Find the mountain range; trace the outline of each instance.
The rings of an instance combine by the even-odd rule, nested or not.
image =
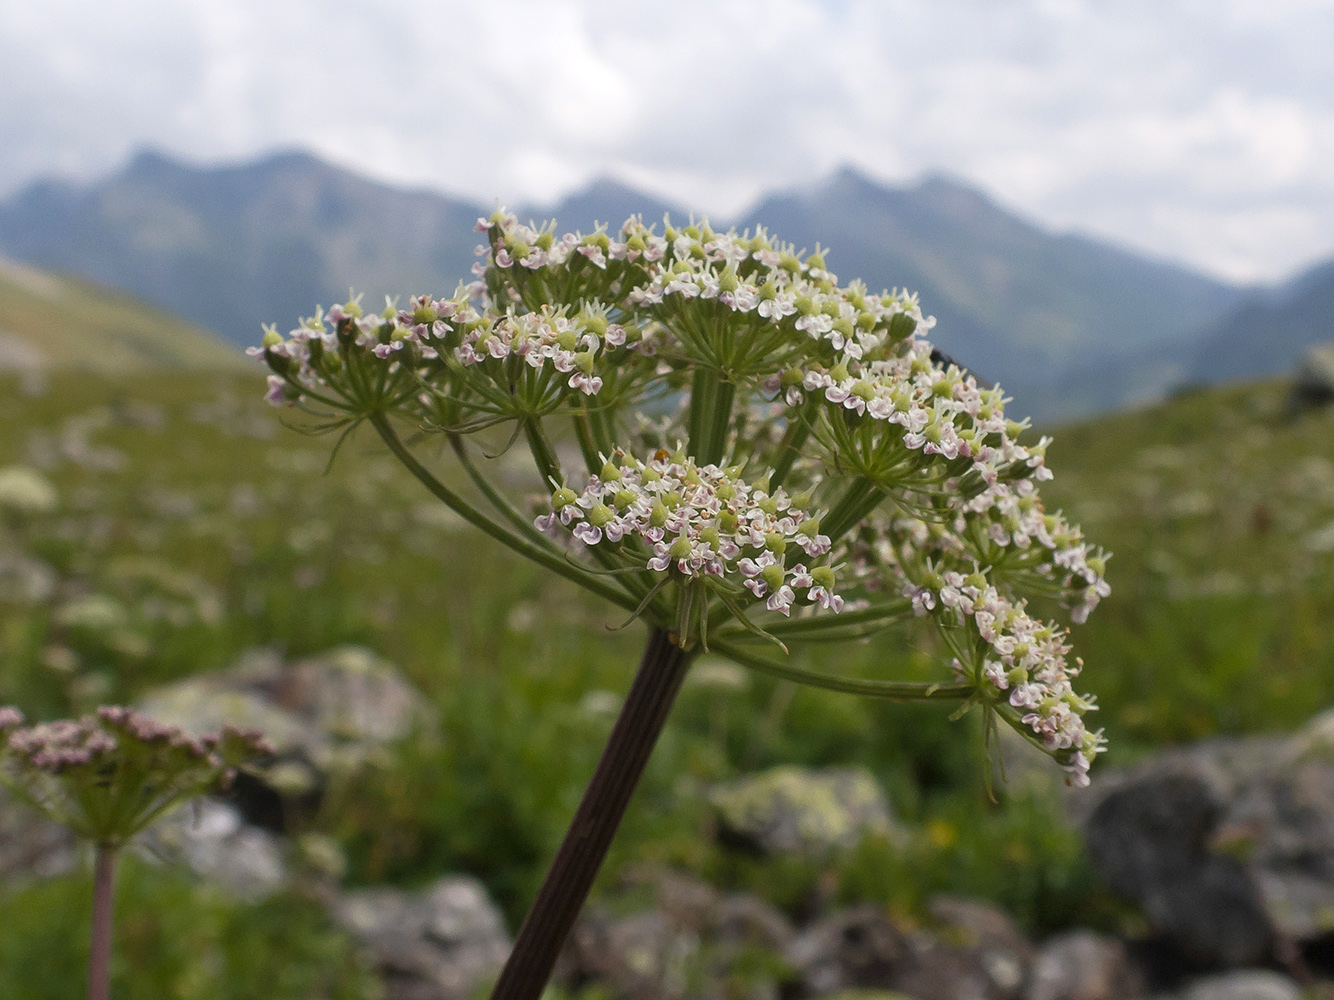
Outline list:
[[[861,276],[872,288],[905,287],[919,292],[924,310],[938,317],[934,342],[986,378],[1002,382],[1024,411],[1048,422],[1155,397],[1175,383],[1237,377],[1286,369],[1305,343],[1333,333],[1321,325],[1334,297],[1334,263],[1280,289],[1245,289],[1081,235],[1055,233],[1006,210],[980,192],[950,177],[930,177],[913,186],[891,189],[846,168],[811,188],[770,195],[735,220],[715,220],[715,225],[763,226],[799,247],[828,246],[830,266],[844,281]],[[289,326],[315,306],[344,299],[350,287],[366,293],[368,303],[421,291],[448,292],[469,275],[477,236],[472,223],[495,207],[434,193],[393,188],[299,153],[283,153],[241,165],[200,167],[146,151],[117,173],[91,185],[39,180],[0,204],[0,251],[18,259],[133,293],[239,345],[254,343],[264,321]],[[563,229],[589,230],[596,220],[616,226],[628,215],[687,217],[686,209],[604,179],[552,206],[520,206],[523,219],[556,218]]]

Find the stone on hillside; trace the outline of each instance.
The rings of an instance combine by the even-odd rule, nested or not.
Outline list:
[[[150,856],[183,864],[200,877],[243,899],[257,902],[286,886],[288,875],[281,839],[272,833],[246,823],[236,807],[211,799],[201,799],[180,808],[153,826],[143,835],[142,846]]]
[[[1334,930],[1334,716],[1321,716],[1295,737],[1217,740],[1160,755],[1130,773],[1104,775],[1083,805],[1088,815],[1085,825],[1090,855],[1111,888],[1137,901],[1157,929],[1193,958],[1232,966],[1263,963],[1280,940],[1308,943]]]
[[[691,877],[672,872],[644,871],[632,874],[629,888],[652,884],[654,901],[648,908],[613,917],[605,907],[595,906],[581,916],[562,959],[558,978],[576,988],[592,979],[609,989],[615,996],[647,1000],[744,997],[750,1000],[777,1000],[786,969],[780,957],[793,938],[792,928],[781,912],[759,898],[744,894],[727,895]]]
[[[1298,411],[1308,408],[1328,405],[1334,402],[1334,340],[1312,346],[1305,351],[1299,362],[1291,394],[1291,408]]]
[[[1182,994],[1182,1000],[1300,1000],[1303,992],[1299,985],[1286,975],[1267,970],[1252,969],[1234,971],[1207,977],[1193,981]]]
[[[820,857],[832,850],[852,848],[869,835],[889,836],[896,833],[887,799],[872,774],[863,768],[833,768],[817,770],[795,766],[782,766],[715,788],[709,797],[719,816],[721,834],[725,840],[764,854],[794,853]]]
[[[212,731],[225,723],[261,730],[278,752],[262,773],[267,784],[284,796],[302,796],[319,790],[327,776],[385,762],[386,747],[431,720],[431,707],[424,697],[389,663],[362,647],[344,646],[319,656],[288,663],[270,651],[255,651],[230,670],[193,677],[149,694],[141,706],[148,714],[196,733]]]
[[[1018,997],[1026,969],[1011,964],[1017,953],[1005,955],[980,943],[965,943],[966,930],[958,942],[951,942],[948,927],[943,936],[908,931],[897,926],[880,907],[865,904],[832,914],[812,924],[796,938],[786,954],[805,995],[821,997],[855,990],[896,991],[918,1000],[1003,1000]]]
[[[469,876],[451,876],[440,880],[423,892],[415,893],[380,887],[348,891],[335,905],[338,922],[364,945],[371,963],[383,979],[386,1000],[472,1000],[480,988],[498,974],[512,946],[502,916],[479,881]]]
[[[1086,930],[1077,930],[1057,935],[1043,943],[1033,963],[1024,995],[1025,1000],[1124,1000],[1141,996],[1146,988],[1142,977],[1121,940]]]
[[[984,901],[954,896],[940,895],[928,900],[928,912],[938,926],[937,935],[949,944],[971,950],[986,973],[992,988],[988,995],[1008,997],[1018,996],[1034,956],[1033,946],[1020,932],[1009,915],[997,907]]]

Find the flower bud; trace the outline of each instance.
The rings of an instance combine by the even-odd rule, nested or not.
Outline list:
[[[903,340],[912,335],[916,328],[917,322],[912,316],[906,313],[896,313],[891,319],[889,325],[889,334],[892,339]]]

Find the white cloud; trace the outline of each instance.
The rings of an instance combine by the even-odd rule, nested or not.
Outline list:
[[[493,0],[485,4],[423,0],[119,0],[0,5],[0,140],[0,192],[54,170],[86,179],[111,170],[135,148],[150,144],[199,160],[238,159],[272,148],[302,146],[379,177],[489,199],[546,201],[605,172],[717,214],[733,214],[764,190],[806,183],[846,161],[890,182],[938,169],[960,174],[1011,205],[1056,225],[1075,226],[1238,278],[1274,278],[1334,250],[1334,87],[1334,3],[1324,0],[1016,0],[1002,5],[986,0],[711,0],[608,4],[590,0]]]

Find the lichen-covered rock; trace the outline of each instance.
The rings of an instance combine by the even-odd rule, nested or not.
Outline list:
[[[512,946],[501,914],[479,881],[469,876],[449,876],[419,894],[381,887],[348,891],[334,906],[338,922],[364,945],[372,966],[379,972],[385,987],[385,1000],[471,1000],[480,988],[498,974]]]
[[[1024,995],[1025,1000],[1130,1000],[1143,994],[1145,987],[1142,975],[1132,961],[1124,944],[1117,939],[1086,930],[1077,930],[1054,936],[1043,943],[1033,963]]]
[[[330,774],[346,773],[368,765],[387,763],[386,747],[432,721],[431,705],[391,664],[362,647],[344,646],[322,655],[288,663],[270,651],[255,651],[230,670],[193,677],[151,693],[140,706],[154,717],[196,733],[213,731],[226,723],[260,730],[278,752],[261,773],[266,783],[282,796],[305,796],[317,791]]]
[[[835,849],[853,848],[870,834],[888,836],[896,833],[887,799],[871,772],[860,768],[835,768],[816,770],[795,766],[782,766],[714,788],[709,797],[718,814],[721,836],[728,842],[766,854],[794,853],[820,857]]]

